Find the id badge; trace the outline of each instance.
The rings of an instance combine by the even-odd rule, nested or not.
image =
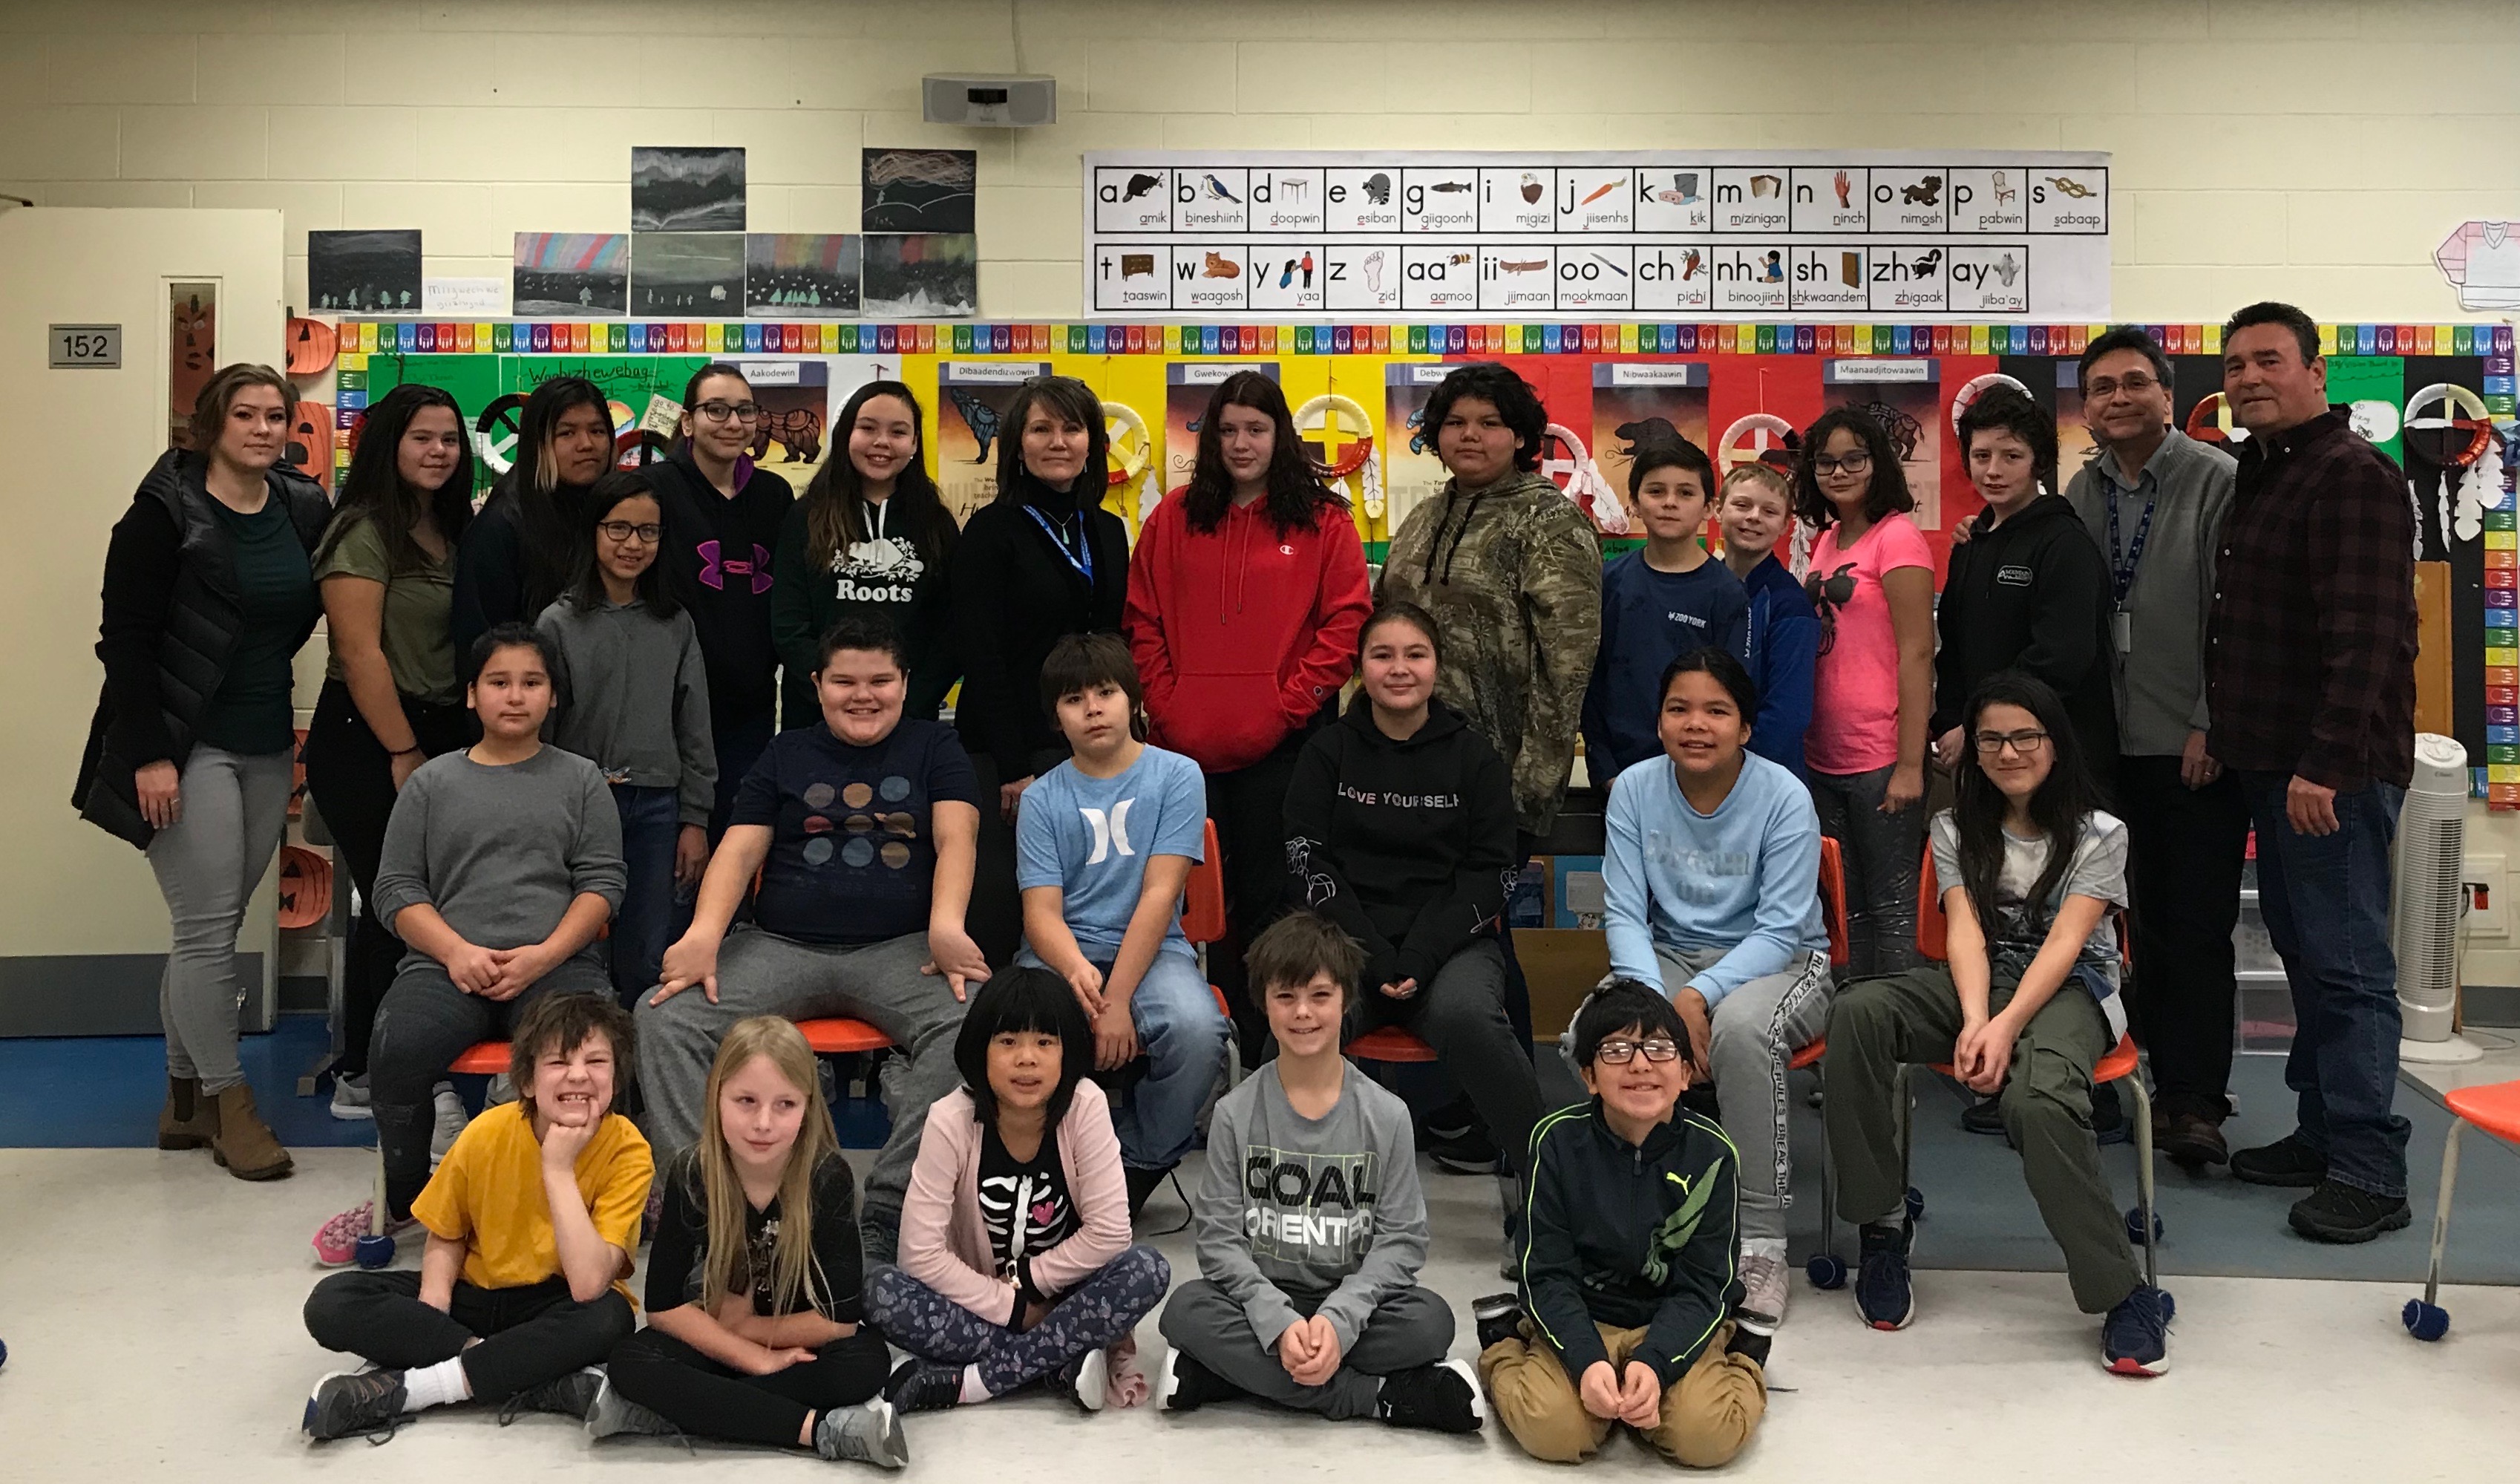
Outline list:
[[[2130,611],[2122,607],[2113,610],[2111,617],[2111,630],[2113,642],[2117,652],[2123,655],[2132,652],[2132,615]]]

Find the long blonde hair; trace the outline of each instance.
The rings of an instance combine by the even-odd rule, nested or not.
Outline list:
[[[834,1297],[813,1255],[813,1177],[824,1159],[840,1157],[830,1110],[822,1092],[815,1055],[796,1026],[784,1016],[754,1016],[738,1022],[723,1039],[706,1086],[704,1129],[696,1153],[706,1209],[702,1303],[712,1313],[730,1292],[756,1286],[760,1275],[750,1274],[745,1215],[748,1204],[722,1126],[721,1094],[727,1080],[756,1057],[766,1057],[782,1077],[804,1095],[804,1117],[779,1182],[780,1223],[768,1284],[777,1313],[794,1313],[827,1305]]]

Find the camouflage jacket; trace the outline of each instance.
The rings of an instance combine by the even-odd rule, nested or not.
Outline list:
[[[1516,472],[1482,489],[1462,490],[1456,481],[1410,513],[1390,542],[1376,598],[1413,602],[1430,610],[1443,630],[1438,694],[1495,747],[1510,769],[1518,828],[1537,834],[1548,832],[1563,799],[1600,628],[1601,552],[1587,519],[1545,474]]]

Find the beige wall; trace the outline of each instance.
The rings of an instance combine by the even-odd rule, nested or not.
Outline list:
[[[0,0],[0,189],[52,204],[270,206],[283,210],[296,253],[309,228],[421,226],[435,273],[505,274],[515,230],[620,230],[627,221],[627,148],[634,144],[742,144],[749,149],[751,227],[766,231],[854,231],[860,145],[936,143],[979,148],[983,313],[1056,319],[1078,310],[1079,152],[1115,147],[1321,148],[2001,147],[2111,150],[2116,156],[2115,306],[2122,319],[2213,318],[2255,296],[2290,296],[2325,320],[2460,319],[2428,255],[2448,229],[2470,216],[2520,216],[2520,11],[2516,0],[1591,0],[1218,4],[1103,0],[730,0],[706,4],[378,4],[360,0]],[[917,116],[922,72],[1014,68],[1057,74],[1062,121],[1023,132],[930,128]]]

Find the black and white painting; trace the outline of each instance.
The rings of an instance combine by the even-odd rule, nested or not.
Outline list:
[[[308,232],[308,309],[326,313],[418,314],[423,310],[423,244],[420,230],[321,230]]]
[[[861,239],[851,236],[807,234],[753,234],[746,239],[745,304],[748,318],[812,319],[856,315],[860,304]]]
[[[518,318],[593,317],[620,315],[627,307],[629,254],[627,234],[516,233],[515,239],[512,296],[513,314]]]
[[[632,230],[636,233],[742,232],[746,228],[745,153],[742,148],[700,147],[634,147],[631,177]]]
[[[868,233],[973,233],[976,152],[965,150],[870,148],[863,151],[862,229]]]
[[[633,235],[631,254],[631,312],[672,318],[740,318],[745,302],[745,236],[738,233],[646,233]]]
[[[976,238],[969,234],[892,235],[862,238],[864,253],[862,314],[870,318],[968,318],[977,314]]]

